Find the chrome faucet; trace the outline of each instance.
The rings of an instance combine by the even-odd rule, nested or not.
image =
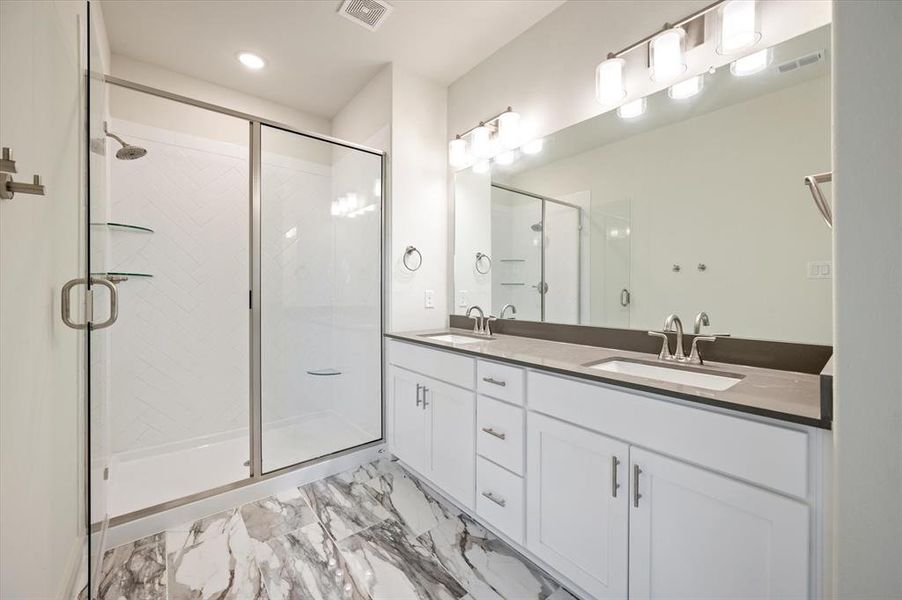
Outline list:
[[[500,312],[500,319],[505,319],[505,314],[508,309],[510,309],[512,315],[510,319],[514,319],[517,312],[516,307],[512,304],[508,303],[503,306]]]
[[[648,335],[663,338],[663,344],[658,356],[660,360],[674,361],[700,365],[704,363],[697,348],[699,343],[716,341],[717,336],[707,336],[695,335],[692,341],[689,356],[685,355],[683,347],[683,330],[681,321],[676,314],[671,314],[666,319],[662,331],[648,331]],[[695,330],[697,334],[702,325],[708,325],[708,316],[703,312],[698,314],[695,321]],[[674,331],[676,335],[676,346],[674,354],[670,352],[667,332]]]
[[[474,323],[473,333],[480,335],[484,333],[484,311],[477,305],[472,305],[468,307],[465,317],[473,319]],[[474,310],[478,312],[479,316],[477,317],[470,315]]]
[[[709,317],[706,312],[702,311],[697,314],[695,318],[694,325],[694,334],[699,335],[701,331],[701,327],[710,325]]]
[[[663,329],[665,333],[672,330],[676,331],[676,346],[675,351],[670,358],[677,361],[685,361],[686,358],[683,347],[683,329],[681,319],[675,314],[671,314],[666,318]]]

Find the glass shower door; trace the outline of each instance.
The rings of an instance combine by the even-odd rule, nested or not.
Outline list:
[[[262,124],[260,135],[261,158],[260,189],[260,372],[261,468],[266,473],[380,439],[382,435],[381,398],[381,237],[382,156]]]

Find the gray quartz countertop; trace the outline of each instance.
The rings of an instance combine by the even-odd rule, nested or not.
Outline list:
[[[472,336],[470,331],[458,329],[385,333],[386,337],[484,358],[505,361],[522,366],[539,368],[562,374],[663,395],[820,428],[831,428],[830,410],[824,410],[819,375],[769,369],[732,364],[707,362],[702,366],[679,366],[663,362],[658,363],[655,355],[616,349],[508,335],[494,334],[492,338],[464,344],[456,344],[431,339],[427,336],[449,333]],[[699,370],[741,377],[740,381],[729,389],[717,391],[594,369],[587,365],[614,358],[619,358],[690,370]]]

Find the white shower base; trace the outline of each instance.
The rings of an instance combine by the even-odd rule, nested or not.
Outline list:
[[[108,515],[115,517],[245,479],[251,471],[245,464],[249,459],[249,435],[245,430],[206,438],[161,449],[117,454],[112,457],[108,504]],[[287,423],[278,423],[264,427],[263,440],[264,471],[270,471],[373,441],[377,436],[358,427],[332,411],[325,411],[304,416]]]

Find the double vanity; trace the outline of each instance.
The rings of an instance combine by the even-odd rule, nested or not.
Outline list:
[[[485,337],[464,329],[387,334],[388,440],[392,453],[455,503],[565,581],[576,594],[589,598],[700,597],[804,598],[822,596],[826,553],[824,492],[829,449],[829,413],[825,413],[819,374],[712,362],[691,366],[659,360],[651,353],[497,333]]]

